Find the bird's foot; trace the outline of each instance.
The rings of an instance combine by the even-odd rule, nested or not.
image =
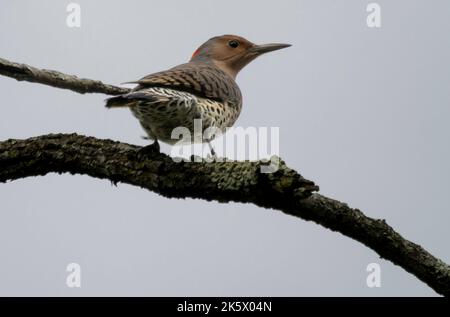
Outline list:
[[[204,159],[205,162],[209,163],[216,162],[220,162],[219,158],[215,153],[213,154],[207,154],[207,155]]]
[[[156,139],[153,143],[144,147],[142,147],[137,151],[139,156],[147,156],[151,154],[161,153],[160,152],[160,146],[158,141]]]

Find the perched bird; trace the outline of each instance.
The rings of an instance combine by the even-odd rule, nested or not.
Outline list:
[[[150,139],[155,142],[145,148],[159,151],[159,140],[172,145],[180,140],[172,138],[172,131],[178,127],[184,127],[192,132],[192,141],[194,141],[194,119],[201,119],[202,134],[207,128],[215,128],[223,132],[225,128],[232,126],[239,116],[242,106],[242,95],[235,79],[240,70],[257,57],[265,53],[289,47],[289,44],[273,44],[257,45],[239,36],[231,35],[224,35],[209,39],[194,52],[189,62],[164,71],[152,74],[134,82],[137,86],[129,93],[109,98],[106,103],[106,108],[128,107],[139,121]],[[216,155],[209,142],[215,135],[206,137],[202,135],[201,142],[206,142],[210,145],[212,154]]]

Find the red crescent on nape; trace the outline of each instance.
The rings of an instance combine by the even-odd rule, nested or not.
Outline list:
[[[191,59],[197,56],[200,52],[200,48],[199,48],[197,49],[196,49],[192,55]]]

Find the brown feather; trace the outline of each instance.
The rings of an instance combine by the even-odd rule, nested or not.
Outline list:
[[[234,80],[212,63],[206,63],[190,62],[185,64],[180,65],[168,70],[152,74],[132,83],[140,84],[135,89],[135,91],[151,87],[159,87],[172,89],[185,92],[191,93],[199,97],[223,102],[228,101],[232,103],[239,103],[242,97],[239,88]]]

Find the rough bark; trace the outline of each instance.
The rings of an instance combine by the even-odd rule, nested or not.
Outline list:
[[[251,203],[261,207],[280,210],[287,214],[306,220],[315,222],[327,228],[359,241],[376,252],[383,258],[403,268],[427,284],[438,293],[446,296],[450,296],[450,266],[432,255],[420,246],[405,239],[384,221],[365,216],[360,210],[351,208],[346,204],[316,193],[318,187],[311,181],[307,180],[281,162],[280,169],[275,173],[265,174],[260,172],[261,162],[183,162],[177,163],[167,155],[158,153],[143,155],[138,152],[139,147],[132,145],[73,134],[54,134],[22,140],[7,140],[0,143],[0,182],[41,175],[53,172],[60,173],[83,174],[102,179],[107,179],[114,183],[121,182],[142,187],[167,197],[188,198],[197,198],[210,201]],[[117,94],[127,91],[122,88],[106,85],[100,82],[87,79],[81,79],[54,71],[40,70],[26,65],[13,63],[0,58],[0,73],[13,78],[46,84],[51,86],[68,89],[83,93],[90,92]]]

